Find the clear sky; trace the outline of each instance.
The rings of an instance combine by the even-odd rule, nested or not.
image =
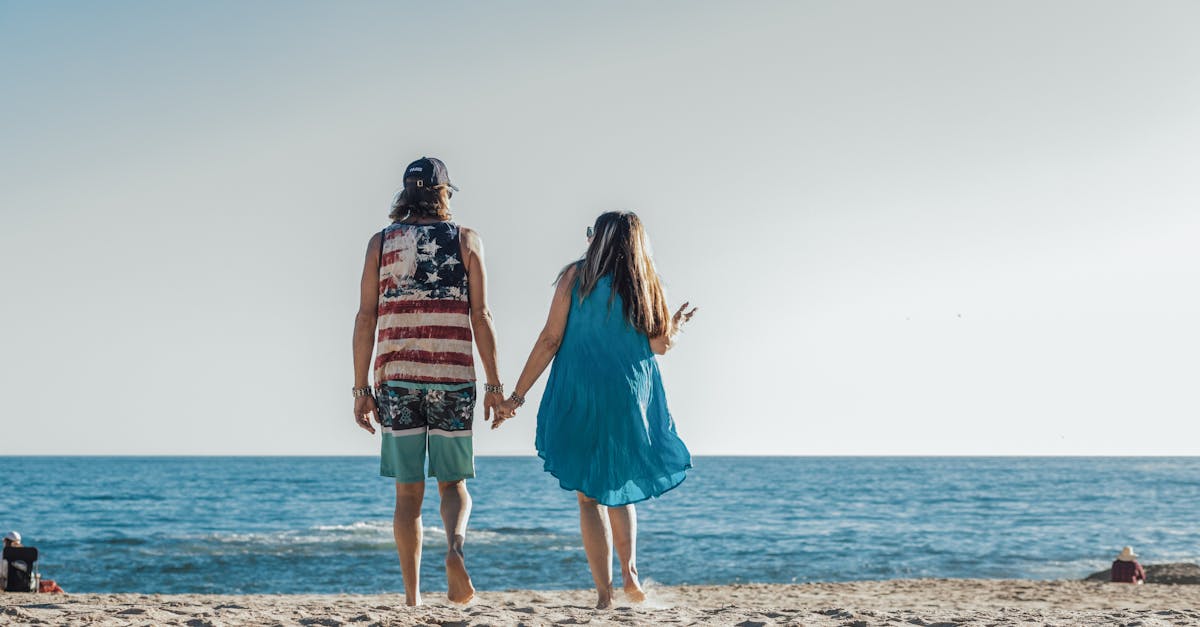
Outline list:
[[[425,153],[443,158],[461,191],[454,199],[455,217],[485,238],[504,381],[512,386],[546,314],[556,270],[583,251],[585,228],[601,210],[634,208],[646,222],[671,302],[691,301],[701,309],[678,348],[662,360],[669,400],[683,437],[697,454],[1197,454],[1200,441],[1200,176],[1200,5],[1192,2],[645,2],[641,3],[0,2],[0,454],[374,454],[378,441],[353,425],[350,338],[365,242],[383,226],[404,165]],[[531,454],[535,414],[531,406],[497,432],[476,428],[479,454]]]

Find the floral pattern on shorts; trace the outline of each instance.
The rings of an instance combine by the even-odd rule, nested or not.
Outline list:
[[[472,430],[476,391],[474,386],[459,390],[425,389],[384,385],[377,390],[376,397],[379,419],[384,427],[394,430],[400,430],[424,427],[448,431]]]

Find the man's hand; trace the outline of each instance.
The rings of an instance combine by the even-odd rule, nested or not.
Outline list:
[[[484,413],[483,417],[485,421],[492,420],[499,417],[498,409],[504,400],[503,395],[499,393],[489,392],[484,395]]]
[[[372,396],[368,395],[359,397],[354,399],[354,412],[355,420],[358,425],[372,434],[376,432],[370,421],[374,419],[376,423],[380,422],[378,417],[376,403]]]

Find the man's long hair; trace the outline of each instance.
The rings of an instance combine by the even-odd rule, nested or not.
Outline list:
[[[396,197],[389,216],[393,221],[400,221],[409,218],[432,218],[445,221],[452,219],[449,203],[452,193],[448,185],[444,184],[430,187],[418,186],[417,181],[413,179],[405,180],[404,188]]]
[[[601,214],[595,221],[592,240],[583,258],[558,275],[560,280],[570,267],[575,266],[579,268],[576,278],[581,302],[592,290],[603,276],[611,276],[612,293],[621,295],[625,317],[635,329],[651,338],[661,336],[669,331],[670,317],[660,279],[655,269],[649,248],[649,242],[642,223],[634,212],[613,211]]]

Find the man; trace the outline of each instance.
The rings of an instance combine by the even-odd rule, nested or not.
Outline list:
[[[449,202],[453,189],[445,165],[438,159],[422,157],[405,169],[404,188],[391,208],[392,223],[369,241],[360,288],[360,304],[354,327],[354,415],[359,426],[374,434],[372,419],[382,427],[381,475],[396,478],[396,503],[393,526],[408,605],[420,605],[419,574],[422,535],[421,510],[425,486],[425,458],[428,451],[428,475],[437,478],[448,549],[445,559],[449,600],[466,604],[475,592],[466,568],[463,549],[471,502],[464,480],[474,477],[472,427],[476,395],[472,345],[477,348],[486,376],[483,417],[489,420],[504,397],[497,370],[495,331],[487,304],[483,246],[478,234],[451,221]],[[376,352],[373,389],[367,382],[373,348]]]

